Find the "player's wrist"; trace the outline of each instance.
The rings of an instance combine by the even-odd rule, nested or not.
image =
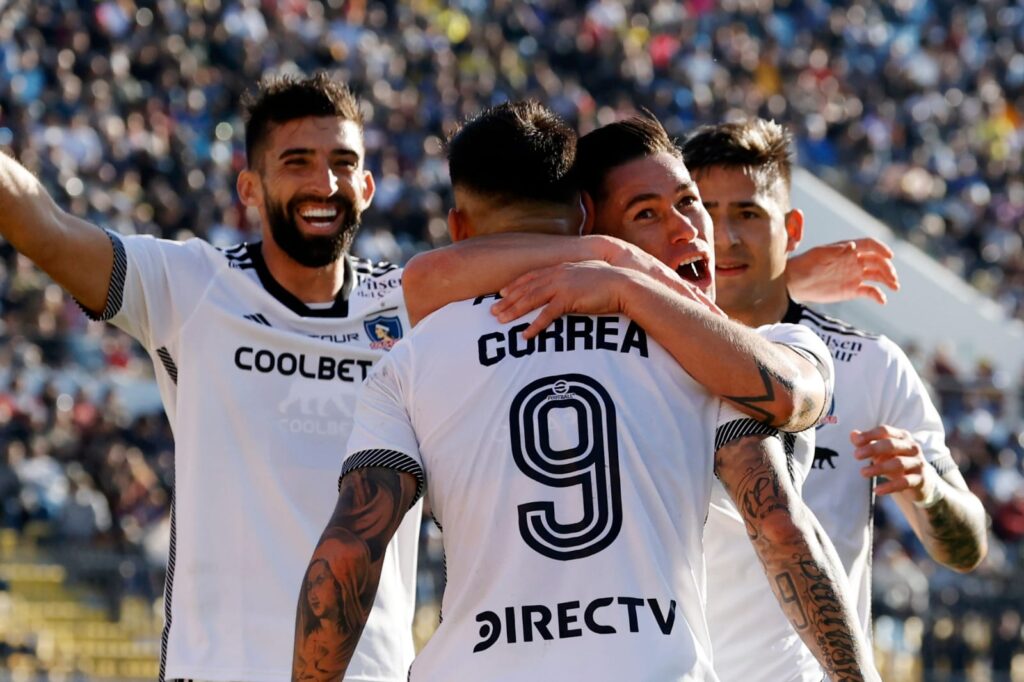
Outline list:
[[[931,483],[930,489],[923,493],[922,499],[912,499],[914,506],[920,509],[928,509],[935,506],[944,499],[944,494],[940,486],[936,480]],[[928,487],[926,483],[922,488]]]

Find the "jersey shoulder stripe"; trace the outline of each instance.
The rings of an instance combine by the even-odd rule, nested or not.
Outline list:
[[[390,469],[411,474],[417,479],[417,488],[412,504],[416,503],[424,493],[425,487],[425,476],[422,466],[406,454],[388,449],[372,449],[355,452],[345,460],[339,480],[339,491],[343,477],[355,470],[374,467]]]
[[[385,261],[374,262],[367,259],[349,255],[349,261],[357,275],[375,277],[379,277],[398,269],[398,266],[389,262]]]
[[[880,336],[859,329],[839,319],[826,315],[795,302],[791,301],[783,322],[798,324],[806,322],[826,331],[842,335],[855,336],[867,339],[878,340]]]
[[[227,260],[230,267],[238,269],[250,269],[256,267],[251,256],[248,243],[244,242],[231,247],[217,249]]]

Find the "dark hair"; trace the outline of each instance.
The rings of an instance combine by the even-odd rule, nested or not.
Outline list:
[[[581,188],[596,198],[603,196],[604,180],[610,171],[626,163],[660,153],[666,153],[676,158],[682,158],[680,150],[655,116],[648,111],[642,115],[638,115],[600,127],[580,138],[577,153],[577,171]]]
[[[300,118],[333,116],[356,122],[362,130],[363,121],[358,101],[346,85],[334,80],[325,72],[319,72],[310,77],[299,77],[291,75],[282,75],[267,77],[260,81],[255,92],[245,94],[242,101],[246,119],[246,135],[245,140],[247,160],[250,166],[259,165],[261,149],[273,126]]]
[[[529,200],[557,203],[566,203],[572,200],[578,190],[572,171],[576,154],[577,137],[574,131],[554,113],[536,101],[525,100],[505,103],[486,109],[464,123],[450,135],[446,144],[451,184],[504,201]]]
[[[790,187],[793,162],[792,137],[787,129],[773,121],[757,118],[741,122],[733,122],[701,127],[687,139],[683,147],[684,160],[691,173],[697,174],[700,170],[715,166],[748,170],[758,180],[770,187],[776,180],[782,180],[787,191]]]

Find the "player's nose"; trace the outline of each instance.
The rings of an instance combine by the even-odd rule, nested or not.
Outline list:
[[[669,216],[666,226],[670,243],[685,242],[690,242],[695,240],[699,234],[698,228],[688,216],[673,208]]]

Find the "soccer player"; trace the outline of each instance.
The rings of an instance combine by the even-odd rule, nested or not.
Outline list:
[[[759,374],[776,360],[755,357],[767,343],[672,290],[689,290],[673,272],[653,263],[663,279],[601,264],[583,264],[593,298],[576,297],[580,311],[617,309],[626,315],[568,315],[532,337],[528,323],[496,322],[489,313],[492,295],[453,304],[426,318],[371,376],[361,399],[341,483],[337,510],[322,539],[324,545],[357,539],[369,546],[384,541],[411,502],[426,490],[445,539],[448,579],[441,626],[410,671],[412,679],[649,679],[714,680],[703,625],[701,536],[713,471],[751,496],[751,504],[772,506],[786,492],[759,487],[752,472],[768,454],[758,448],[771,441],[784,461],[780,443],[756,437],[753,460],[725,446],[712,461],[711,424],[720,408],[668,354],[687,367],[685,345],[706,346],[715,352],[697,357],[740,374]],[[451,140],[448,156],[457,205],[448,222],[455,240],[523,224],[572,235],[586,220],[568,176],[575,136],[557,118],[536,104],[518,103],[489,110],[463,127]],[[678,237],[668,248],[675,264],[712,261],[706,250],[707,219],[693,189],[679,206]],[[845,622],[822,623],[821,635],[843,638],[846,644],[829,652],[857,680],[866,661],[850,607]],[[348,507],[366,504],[359,491],[370,482],[380,493],[373,505],[387,521],[369,533],[345,521]],[[340,558],[333,571],[373,590],[376,575]],[[742,418],[718,429],[720,442],[728,442],[765,425]],[[816,374],[814,351],[773,347]],[[804,383],[804,371],[767,377],[772,388]],[[340,662],[359,634],[358,627],[336,645]],[[840,594],[823,590],[832,614],[844,612]],[[302,618],[297,623],[297,652],[304,647]],[[678,182],[691,186],[680,161]],[[619,277],[620,287],[598,286]],[[805,560],[823,570],[819,556]],[[307,602],[308,581],[298,601]],[[710,290],[709,278],[694,278]]]
[[[714,222],[718,303],[732,318],[753,326],[783,321],[805,325],[826,341],[835,359],[836,389],[831,407],[818,426],[814,461],[796,463],[794,475],[807,478],[802,493],[837,549],[852,584],[861,621],[870,637],[870,579],[872,510],[876,495],[892,494],[932,558],[957,571],[970,571],[986,554],[985,515],[980,501],[970,493],[945,444],[941,421],[921,381],[903,352],[888,338],[868,334],[790,300],[785,279],[787,255],[797,247],[803,233],[803,215],[790,204],[791,141],[787,131],[773,122],[757,119],[699,129],[683,146],[685,158]],[[724,681],[820,681],[821,669],[764,593],[764,585],[745,562],[749,550],[733,508],[713,504],[706,533],[709,568],[709,618],[717,670]]]
[[[170,678],[270,681],[289,678],[295,589],[333,502],[339,455],[350,431],[356,393],[372,366],[407,329],[397,271],[388,265],[375,266],[347,255],[361,215],[374,196],[373,178],[365,168],[359,105],[347,89],[322,74],[307,79],[279,78],[263,82],[247,106],[246,151],[249,166],[237,178],[240,198],[260,215],[262,241],[219,251],[200,239],[181,243],[109,233],[60,210],[33,176],[7,156],[0,156],[0,233],[67,289],[94,319],[109,320],[139,340],[154,360],[163,402],[175,435],[175,475],[160,676]],[[379,545],[361,559],[382,571],[382,590],[347,680],[403,681],[413,653],[411,633],[418,526],[415,511],[387,549]],[[322,616],[314,629],[327,629],[340,611],[319,595],[306,606]],[[372,516],[353,510],[353,523],[376,523]],[[329,582],[322,571],[308,573],[307,580]]]

